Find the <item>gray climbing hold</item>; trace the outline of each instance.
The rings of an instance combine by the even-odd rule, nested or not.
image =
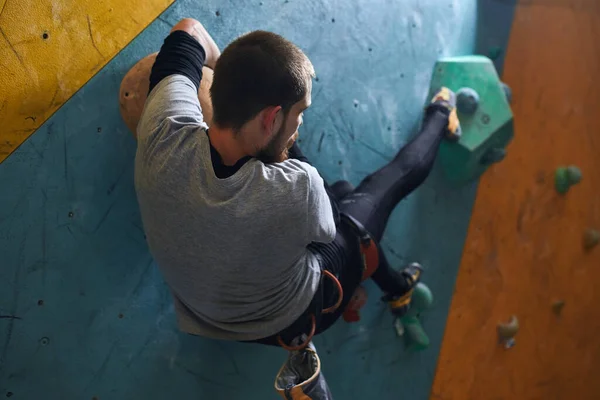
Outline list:
[[[507,102],[510,104],[512,101],[512,92],[511,88],[506,84],[507,83],[501,82],[501,85],[506,97]]]
[[[478,107],[480,99],[478,93],[474,90],[470,88],[462,88],[457,91],[457,108],[460,113],[469,115],[475,113]]]
[[[582,173],[580,169],[576,166],[572,165],[568,167],[567,168],[567,172],[569,180],[571,184],[572,185],[576,184],[580,182],[582,177]]]

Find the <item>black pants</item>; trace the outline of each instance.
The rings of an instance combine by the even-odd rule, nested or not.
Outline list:
[[[385,229],[390,215],[398,203],[421,184],[430,173],[441,141],[446,133],[449,111],[445,107],[434,104],[427,108],[421,130],[407,145],[402,148],[391,162],[367,177],[354,189],[349,182],[339,181],[330,186],[326,184],[326,189],[330,197],[338,230],[335,240],[330,244],[312,243],[308,249],[320,258],[322,268],[331,272],[338,278],[343,290],[343,298],[341,306],[334,312],[329,314],[322,314],[321,310],[334,305],[340,293],[329,279],[324,279],[311,304],[299,319],[279,334],[286,343],[303,333],[309,333],[311,326],[311,314],[316,317],[316,333],[323,333],[339,319],[361,281],[363,267],[358,238],[350,226],[339,217],[340,213],[351,216],[363,225],[377,244],[381,241]],[[403,295],[409,288],[408,283],[401,273],[392,268],[378,245],[379,257],[379,266],[371,277],[384,293],[392,295]],[[290,150],[290,157],[309,162],[295,143]],[[256,341],[265,344],[277,344],[276,335]]]

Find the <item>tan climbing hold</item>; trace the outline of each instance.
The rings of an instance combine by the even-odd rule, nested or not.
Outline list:
[[[504,341],[513,338],[517,333],[519,329],[519,322],[517,317],[514,314],[507,323],[499,323],[497,326],[497,330],[499,338]]]

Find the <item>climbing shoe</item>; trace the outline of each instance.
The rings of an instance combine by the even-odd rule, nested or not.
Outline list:
[[[400,272],[406,281],[409,288],[410,289],[403,294],[394,296],[390,295],[385,295],[382,299],[388,303],[393,314],[398,317],[404,316],[410,308],[411,301],[415,286],[419,281],[424,268],[418,263],[411,263]]]
[[[459,120],[457,115],[456,98],[456,94],[446,87],[442,87],[433,97],[430,103],[440,105],[450,110],[447,131],[447,138],[453,141],[458,141],[460,138],[462,133]]]

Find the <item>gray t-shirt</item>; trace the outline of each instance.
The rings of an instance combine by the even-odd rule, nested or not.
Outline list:
[[[287,327],[299,317],[310,303],[320,281],[320,269],[317,258],[306,247],[312,242],[331,242],[337,233],[330,204],[322,179],[314,167],[294,159],[275,164],[264,164],[255,158],[247,162],[233,175],[225,179],[216,178],[212,165],[209,142],[195,86],[186,76],[172,75],[162,80],[149,95],[138,128],[138,144],[135,167],[135,184],[143,222],[150,250],[173,294],[180,328],[185,332],[219,339],[238,340],[252,340],[272,335]]]

